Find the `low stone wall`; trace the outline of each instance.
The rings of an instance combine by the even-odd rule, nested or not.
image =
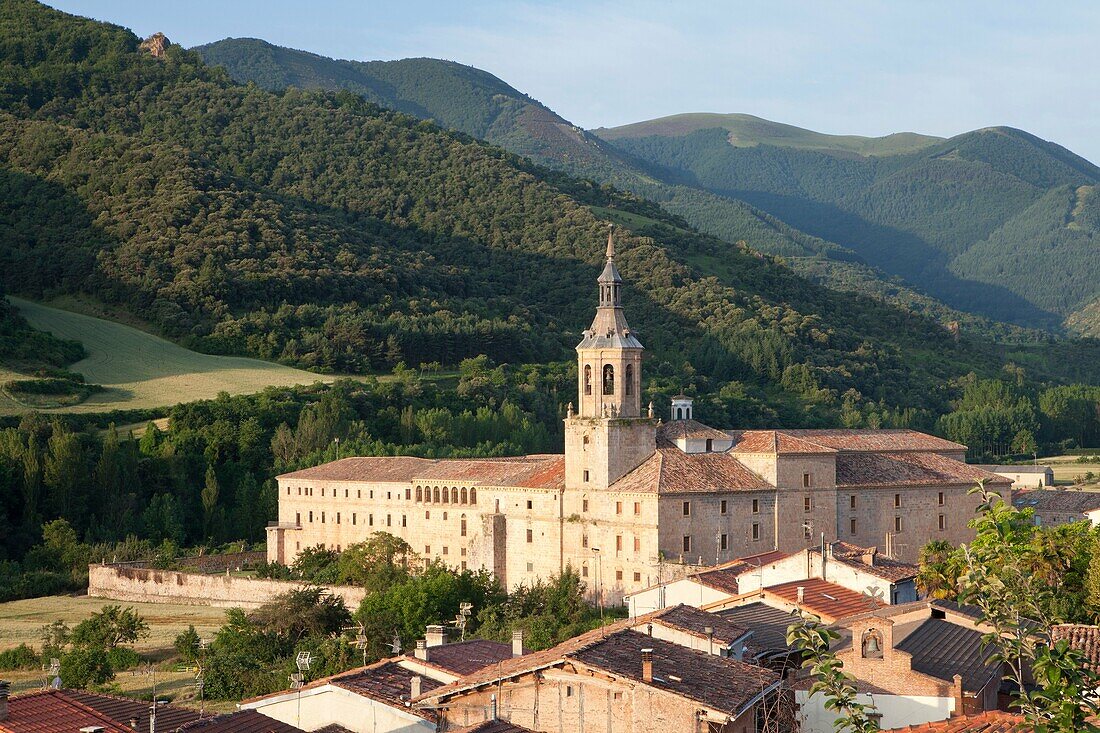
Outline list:
[[[202,574],[105,564],[89,565],[89,596],[120,601],[211,606],[216,607],[253,609],[288,591],[305,587],[304,583],[235,577],[222,574]],[[356,610],[366,594],[363,588],[348,586],[332,586],[325,589],[343,598],[349,609]]]

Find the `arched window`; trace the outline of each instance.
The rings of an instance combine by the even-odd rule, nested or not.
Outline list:
[[[625,395],[629,396],[633,395],[634,391],[633,383],[634,379],[634,372],[633,365],[627,364],[625,372]]]
[[[448,488],[444,487],[442,491],[442,503],[449,503],[450,493]]]
[[[476,489],[472,487],[470,488],[469,497],[470,495],[469,503],[472,505],[477,503]]]
[[[614,395],[614,367],[608,364],[603,367],[603,395]]]
[[[455,487],[451,489],[451,504],[459,504],[459,488]]]
[[[433,492],[433,503],[440,503],[440,492],[439,487],[434,487]]]
[[[683,419],[683,408],[678,407],[677,410],[677,418],[675,419],[679,420]]]
[[[461,504],[466,505],[468,502],[468,495],[467,488],[463,487],[460,492]]]
[[[592,395],[592,372],[591,365],[584,365],[584,395]]]
[[[416,486],[416,502],[423,502],[423,490],[421,486]]]

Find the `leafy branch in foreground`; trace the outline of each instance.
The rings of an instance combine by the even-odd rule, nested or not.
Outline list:
[[[838,733],[873,733],[879,730],[875,707],[859,702],[853,678],[843,671],[843,664],[831,650],[831,643],[839,638],[839,634],[825,625],[816,617],[799,609],[798,618],[789,627],[787,633],[787,644],[802,653],[802,669],[808,668],[814,681],[809,691],[810,696],[820,693],[825,696],[824,708],[837,712],[834,727]]]
[[[1053,591],[1051,585],[1033,571],[1026,542],[1021,542],[1021,531],[1028,518],[980,482],[971,492],[982,496],[977,516],[970,524],[976,531],[975,541],[963,548],[967,565],[959,580],[959,600],[979,608],[981,622],[994,628],[983,637],[983,643],[997,649],[993,658],[1005,664],[1006,676],[1017,688],[1015,704],[1035,733],[1100,733],[1100,728],[1089,721],[1100,709],[1094,693],[1100,686],[1100,677],[1088,666],[1084,654],[1070,647],[1067,641],[1048,642],[1051,625],[1058,620],[1043,612]],[[1034,678],[1035,688],[1029,690],[1027,683],[1029,670]]]

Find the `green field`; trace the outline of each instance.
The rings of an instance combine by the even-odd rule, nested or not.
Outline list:
[[[1066,455],[1041,459],[1040,463],[1051,467],[1057,484],[1073,484],[1078,477],[1082,478],[1090,471],[1096,478],[1085,484],[1088,488],[1100,488],[1100,463],[1077,463],[1078,455]],[[1100,455],[1100,448],[1094,453],[1089,455]]]
[[[60,338],[79,340],[89,355],[68,368],[84,375],[87,383],[103,385],[106,389],[78,405],[61,409],[66,412],[101,412],[114,410],[166,407],[181,402],[210,398],[223,391],[233,394],[256,392],[269,385],[282,386],[329,381],[333,378],[254,359],[200,354],[148,333],[120,323],[59,309],[9,296],[11,302],[35,329],[50,332]],[[0,415],[24,412],[29,409],[0,392]],[[0,383],[19,378],[20,374],[0,368]]]

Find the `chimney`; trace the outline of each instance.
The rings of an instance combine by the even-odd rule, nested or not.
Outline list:
[[[798,604],[803,604],[805,599],[805,586],[798,586],[797,591],[796,600]]]
[[[129,721],[130,728],[136,731],[139,727],[140,722],[138,717],[132,716]]]
[[[490,694],[490,720],[496,720],[498,715],[497,704],[497,698],[495,693]]]
[[[425,641],[427,647],[431,647],[443,645],[447,642],[445,626],[439,625],[428,625],[426,629]]]
[[[421,676],[417,675],[411,678],[411,682],[410,699],[414,699],[420,696],[422,691],[422,680]]]
[[[875,558],[877,554],[877,547],[870,547],[862,554],[861,559],[864,564],[870,567],[874,567],[875,563]]]
[[[429,652],[426,640],[422,639],[416,641],[416,646],[414,654],[415,658],[424,661],[429,661]]]
[[[524,634],[522,630],[515,630],[512,634],[512,656],[517,657],[522,656],[524,653],[523,643],[524,645]]]
[[[9,706],[8,699],[10,692],[10,681],[0,680],[0,721],[4,721],[8,719],[9,715]]]
[[[641,650],[642,660],[642,677],[644,682],[648,683],[652,683],[653,679],[653,648],[645,648]]]
[[[960,716],[965,714],[964,705],[964,697],[962,679],[961,675],[955,674],[953,677],[953,695],[955,703],[955,708],[950,717]]]

